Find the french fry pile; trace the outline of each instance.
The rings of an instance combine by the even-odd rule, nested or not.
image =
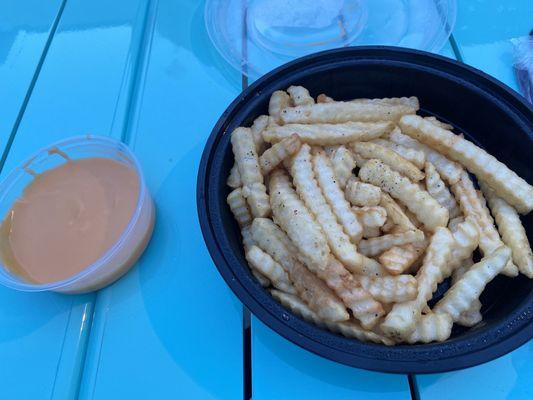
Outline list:
[[[533,279],[533,258],[527,236],[518,215],[530,212],[533,207],[533,187],[496,159],[433,117],[418,117],[418,98],[357,99],[350,101],[335,101],[322,93],[315,101],[304,87],[293,86],[285,91],[276,91],[271,96],[268,116],[258,117],[250,128],[240,127],[231,133],[231,140],[235,162],[227,181],[232,190],[227,201],[241,229],[246,258],[255,277],[286,308],[317,325],[352,338],[386,344],[444,341],[449,337],[454,323],[470,327],[481,321],[479,296],[489,282],[500,273],[513,278],[521,273]],[[431,310],[428,304],[439,283],[451,276],[451,287]],[[481,190],[477,190],[468,173],[475,174]],[[482,258],[473,262],[473,252],[479,247]]]

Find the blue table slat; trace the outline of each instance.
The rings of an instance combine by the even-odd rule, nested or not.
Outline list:
[[[456,26],[453,34],[458,46],[460,57],[463,61],[492,75],[516,90],[518,90],[512,67],[513,58],[511,38],[526,35],[533,26],[533,2],[527,1],[500,2],[496,0],[482,1],[458,2],[458,16]],[[436,398],[443,399],[482,398],[494,400],[498,399],[523,400],[533,398],[533,343],[529,342],[511,353],[488,363],[467,369],[443,374],[423,375],[416,376],[415,383],[421,400],[427,400]]]
[[[50,37],[53,35],[52,30],[56,26],[55,21],[59,19],[62,7],[62,0],[53,0],[44,2],[39,0],[10,0],[2,3],[2,10],[0,14],[0,147],[2,151],[9,140],[10,135],[16,123],[21,109],[39,68],[40,62]],[[27,10],[32,10],[31,15]]]
[[[43,145],[68,136],[90,132],[106,135],[111,133],[114,120],[121,121],[126,110],[120,99],[120,93],[129,91],[125,79],[131,69],[128,64],[129,57],[137,48],[131,39],[140,23],[136,20],[143,14],[146,7],[143,1],[117,1],[112,4],[102,0],[91,1],[69,0],[65,7],[20,124],[2,172],[2,177],[18,163]],[[0,398],[73,398],[78,389],[92,313],[94,295],[70,296],[55,294],[22,293],[1,287],[0,293],[0,330]],[[30,7],[25,11],[34,18],[32,11]]]
[[[227,69],[210,44],[203,25],[203,4],[193,1],[160,0],[151,4],[154,17],[148,17],[143,53],[145,59],[140,65],[128,126],[127,136],[143,166],[148,185],[156,202],[157,220],[152,241],[135,268],[119,281],[98,293],[95,313],[80,395],[81,399],[130,398],[238,399],[243,397],[242,308],[218,273],[205,248],[196,215],[196,174],[203,146],[212,127],[225,108],[240,91],[240,75]]]
[[[326,398],[335,399],[377,399],[381,400],[392,399],[411,399],[407,376],[379,373],[348,367],[317,356],[297,346],[283,338],[253,317],[252,322],[252,371],[253,375],[252,388],[254,400],[273,399],[322,399]]]

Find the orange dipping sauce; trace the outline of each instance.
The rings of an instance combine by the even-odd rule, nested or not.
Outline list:
[[[7,268],[12,272],[31,282],[38,283],[51,283],[68,278],[78,273],[99,259],[119,238],[124,231],[132,217],[137,204],[140,189],[138,176],[132,168],[111,159],[94,157],[68,161],[61,165],[38,175],[24,190],[22,197],[17,200],[7,214],[0,227],[0,255]]]

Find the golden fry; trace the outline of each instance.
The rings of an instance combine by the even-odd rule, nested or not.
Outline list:
[[[382,162],[374,159],[369,161],[359,170],[359,178],[363,181],[380,187],[394,197],[400,200],[417,218],[428,230],[433,231],[439,227],[446,226],[448,222],[448,211],[443,207],[424,190],[421,189],[407,178],[401,175]]]
[[[381,199],[381,190],[379,187],[366,183],[358,181],[356,177],[354,176],[348,180],[345,191],[346,198],[352,205],[357,206],[376,206],[380,203]]]
[[[358,279],[362,287],[369,292],[372,297],[377,300],[384,303],[388,303],[403,302],[413,300],[417,295],[417,281],[412,275],[399,275],[397,276],[388,276],[371,278],[366,276],[359,276]]]
[[[274,125],[270,125],[263,133],[263,137],[266,142],[273,143],[277,142],[295,133],[300,137],[300,140],[311,145],[335,145],[346,144],[355,141],[364,141],[377,138],[391,131],[394,125],[388,122],[375,122],[371,123],[355,122],[348,122],[341,124],[316,124],[312,125],[300,124],[287,124],[282,126]]]
[[[298,151],[301,145],[298,135],[294,134],[273,145],[260,156],[259,161],[262,173],[266,176],[269,173],[281,163],[285,159]]]
[[[288,94],[284,91],[279,90],[272,93],[269,103],[268,111],[269,109],[269,115],[271,116],[275,123],[279,124],[282,123],[281,114],[282,110],[291,105],[291,100]]]
[[[404,116],[399,123],[403,132],[425,143],[461,163],[481,180],[485,181],[494,190],[496,194],[518,210],[521,214],[526,214],[533,209],[533,187],[506,166],[484,150],[478,147],[473,143],[447,130],[440,128],[418,116]]]
[[[296,290],[292,284],[286,271],[267,253],[266,253],[258,247],[254,245],[245,253],[247,261],[250,265],[252,270],[256,270],[269,280],[274,287],[287,293],[296,294]]]
[[[289,94],[293,104],[296,106],[301,106],[314,104],[314,99],[310,95],[309,91],[305,87],[299,86],[291,86],[286,90]]]
[[[343,146],[339,146],[330,156],[332,166],[340,188],[344,190],[348,181],[353,176],[353,171],[356,166],[356,163],[352,153],[347,148]]]
[[[460,215],[460,210],[455,199],[452,195],[440,176],[434,165],[428,162],[425,165],[425,171],[426,175],[425,178],[426,188],[429,194],[442,206],[448,209],[450,219]]]
[[[371,142],[356,142],[352,144],[353,151],[367,159],[377,159],[388,165],[392,169],[404,175],[415,182],[423,179],[424,175],[415,165],[401,156],[397,153],[390,149]]]
[[[401,104],[389,104],[366,102],[334,102],[330,103],[321,103],[309,105],[285,108],[281,112],[281,120],[285,123],[305,123],[309,124],[318,123],[340,123],[353,121],[364,122],[387,121],[397,121],[403,115],[416,113],[417,109],[411,105]]]
[[[480,185],[484,193],[496,222],[503,241],[512,250],[512,258],[521,273],[525,275],[529,278],[533,278],[533,255],[526,232],[515,209],[502,199],[498,197],[495,193],[487,184],[480,182]]]
[[[260,170],[258,158],[250,128],[236,128],[231,135],[231,141],[236,163],[238,167],[243,187],[242,195],[246,198],[254,217],[263,217],[270,214],[270,210],[269,199],[263,181],[263,177]]]
[[[326,200],[337,219],[353,242],[358,242],[361,238],[362,232],[362,228],[356,216],[352,210],[341,189],[337,181],[338,181],[330,161],[326,154],[321,150],[317,150],[313,157],[313,167],[318,184]]]
[[[390,234],[389,234],[369,239],[361,240],[359,244],[360,253],[366,256],[375,256],[395,246],[401,246],[407,244],[419,242],[423,242],[425,238],[424,233],[419,230]]]

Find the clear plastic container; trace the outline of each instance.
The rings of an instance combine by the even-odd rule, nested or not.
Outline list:
[[[23,190],[34,178],[27,170],[40,173],[63,164],[65,160],[59,152],[64,152],[72,159],[95,157],[109,158],[127,165],[136,172],[139,180],[139,194],[136,207],[132,217],[124,231],[116,242],[95,262],[76,274],[64,280],[45,284],[37,284],[26,281],[18,275],[12,273],[0,262],[0,284],[20,291],[52,291],[66,293],[81,293],[97,290],[113,282],[129,270],[145,249],[150,239],[153,229],[155,218],[155,211],[152,199],[146,186],[140,166],[135,156],[126,145],[116,140],[104,137],[86,135],[67,139],[53,144],[40,150],[34,155],[23,162],[8,175],[0,184],[0,216],[2,220],[16,200],[21,197]]]
[[[207,0],[205,7],[205,23],[209,37],[221,55],[234,67],[244,74],[253,77],[257,77],[295,58],[323,50],[348,46],[379,45],[399,46],[437,52],[444,46],[455,24],[456,0]]]

